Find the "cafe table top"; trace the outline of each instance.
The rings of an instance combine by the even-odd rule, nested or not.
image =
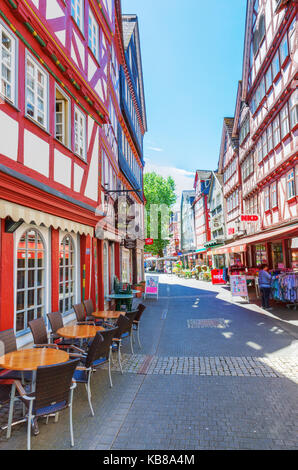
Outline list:
[[[107,296],[107,298],[114,299],[133,299],[133,294],[111,294]]]
[[[65,338],[76,339],[82,339],[94,337],[98,331],[104,331],[105,329],[104,327],[91,325],[74,325],[70,326],[66,326],[59,329],[55,332],[60,336]]]
[[[97,311],[92,313],[92,316],[96,318],[107,319],[117,319],[121,316],[119,315],[124,315],[127,313],[124,311],[114,311],[108,310],[110,311]]]
[[[69,354],[66,352],[58,349],[52,348],[35,348],[33,349],[24,349],[11,352],[4,355],[0,357],[0,367],[11,370],[22,371],[34,371],[38,368],[36,367],[52,365],[69,361]]]

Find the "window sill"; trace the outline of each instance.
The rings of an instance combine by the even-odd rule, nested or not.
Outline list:
[[[55,137],[54,136],[54,141],[61,145],[62,147],[70,152],[71,152],[71,148],[67,145],[63,143],[58,139]]]
[[[275,85],[281,76],[281,71],[279,71],[273,80],[273,82]]]
[[[266,96],[269,96],[271,93],[273,89],[273,82],[268,89],[267,91],[266,89]]]
[[[32,118],[26,114],[23,116],[29,121],[34,124],[41,130],[49,136],[51,136],[50,132],[44,127]]]
[[[286,57],[281,65],[281,69],[284,69],[287,65],[290,59],[290,55],[288,53],[287,57]]]
[[[0,105],[5,104],[7,104],[18,112],[20,112],[21,111],[14,102],[10,101],[9,99],[4,96],[0,94]]]
[[[288,205],[289,204],[293,204],[292,203],[296,202],[296,195],[292,197],[287,200]]]
[[[87,159],[87,156],[86,158],[86,159],[85,159],[78,154],[73,151],[74,152],[72,152],[74,156],[78,158],[79,160],[87,165],[88,164]]]
[[[290,137],[291,133],[290,131],[282,138],[282,142],[285,143],[286,140]]]
[[[274,148],[273,150],[276,151],[280,146],[281,148],[282,142],[279,142]]]
[[[278,205],[277,205],[273,207],[272,208],[272,212],[277,212],[278,210]]]
[[[265,215],[267,215],[271,214],[271,209],[268,209],[264,211]]]
[[[291,132],[296,132],[294,131],[298,130],[298,123],[296,124],[295,124],[291,130]]]

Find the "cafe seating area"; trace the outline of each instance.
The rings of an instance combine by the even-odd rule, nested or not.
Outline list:
[[[92,398],[93,376],[104,363],[108,365],[107,370],[110,387],[113,387],[112,372],[113,355],[117,356],[121,373],[123,374],[121,362],[121,347],[127,342],[133,355],[136,338],[141,349],[139,328],[142,315],[146,307],[140,303],[135,310],[115,310],[95,311],[92,300],[86,300],[82,303],[74,306],[76,321],[64,326],[62,315],[58,312],[52,312],[47,314],[47,325],[44,317],[30,321],[29,325],[33,339],[32,347],[17,350],[17,341],[12,329],[0,332],[0,341],[4,346],[4,353],[0,358],[0,411],[6,410],[7,423],[1,427],[2,433],[6,432],[6,438],[10,440],[15,424],[27,423],[27,449],[32,449],[31,435],[39,433],[38,421],[42,418],[54,417],[55,425],[59,426],[58,413],[68,410],[69,415],[70,445],[75,447],[75,440],[72,421],[72,408],[77,393],[86,397],[86,418],[92,418],[95,414]],[[18,410],[17,421],[15,413],[16,405]]]

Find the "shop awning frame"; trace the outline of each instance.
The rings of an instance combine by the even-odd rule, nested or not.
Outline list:
[[[248,236],[216,249],[212,250],[211,251],[213,255],[216,255],[232,253],[237,253],[246,252],[248,245],[259,243],[267,241],[272,241],[277,240],[286,235],[298,236],[298,222],[294,225],[287,226],[272,230],[271,230],[254,235]]]
[[[17,222],[21,220],[28,224],[34,223],[38,226],[44,225],[46,227],[52,227],[56,229],[60,229],[63,231],[71,232],[94,236],[94,228],[89,226],[72,221],[71,220],[55,216],[51,214],[43,212],[24,206],[0,199],[0,218],[10,217],[13,221]]]

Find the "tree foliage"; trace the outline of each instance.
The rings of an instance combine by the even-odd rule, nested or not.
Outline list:
[[[166,221],[164,216],[158,215],[158,237],[154,237],[154,241],[153,245],[145,246],[145,251],[151,252],[155,255],[163,256],[163,249],[169,244],[169,240],[163,238],[164,224],[169,224],[169,221],[172,207],[175,203],[177,198],[175,192],[175,183],[172,177],[165,178],[153,172],[144,174],[144,194],[146,199],[145,214],[147,226],[147,230],[146,237],[152,237],[152,228],[151,224],[153,217],[153,210],[152,205],[156,205],[158,206],[165,205],[168,209],[166,212]]]

